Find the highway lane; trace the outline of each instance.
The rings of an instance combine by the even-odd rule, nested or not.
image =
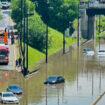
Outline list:
[[[11,45],[11,41],[12,40],[8,39],[9,51],[9,64],[7,65],[0,65],[0,70],[14,70],[15,69],[14,65],[15,67],[14,63],[15,65],[14,61],[15,63],[14,57],[15,53],[14,52],[14,45]],[[3,17],[0,21],[0,27],[6,27],[10,30],[11,29],[13,29],[12,23],[10,21],[10,15],[9,17],[10,10],[9,9],[7,10],[1,10],[1,15],[2,13]]]

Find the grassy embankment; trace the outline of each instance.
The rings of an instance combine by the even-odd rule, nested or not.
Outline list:
[[[49,36],[48,34],[49,38],[50,40],[51,38],[51,44],[48,50],[48,54],[50,55],[57,51],[61,48],[62,48],[63,44],[62,46],[63,39],[63,35],[59,32],[51,28],[49,28]],[[45,54],[29,46],[29,69],[30,71],[34,70],[35,66],[37,66],[37,62],[45,58]],[[72,41],[72,37],[66,37],[66,45],[69,45],[73,43],[74,42],[76,42],[76,39],[73,39]],[[17,56],[19,56],[18,54]]]
[[[48,50],[48,54],[50,55],[57,51],[61,48],[62,48],[63,36],[61,33],[51,28],[49,28],[49,35],[48,35],[50,39],[51,37],[51,45]],[[37,49],[31,48],[29,45],[29,70],[32,71],[37,63],[37,61],[38,61],[45,58],[45,54],[36,50]],[[69,45],[73,43],[74,42],[76,42],[76,39],[73,40],[73,42],[71,37],[67,37],[66,40],[66,45]]]
[[[103,39],[105,39],[105,31],[101,32],[101,33],[96,35],[96,38],[100,38],[99,37]]]
[[[0,21],[2,19],[2,15],[0,10]]]

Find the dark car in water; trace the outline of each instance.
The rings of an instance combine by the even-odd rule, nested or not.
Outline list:
[[[17,84],[11,84],[13,85],[9,85],[7,89],[8,92],[13,92],[15,94],[22,94],[22,90],[20,86]]]
[[[45,80],[44,84],[52,84],[61,83],[65,82],[65,80],[62,76],[52,75],[54,76],[50,76]]]

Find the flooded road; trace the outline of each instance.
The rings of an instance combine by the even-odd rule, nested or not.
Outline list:
[[[96,54],[93,56],[88,56],[83,53],[83,48],[89,47],[94,49],[95,51],[95,53],[99,50],[97,45],[95,45],[95,47],[93,42],[90,43],[85,46],[82,46],[79,50],[75,49],[72,46],[70,49],[70,53],[68,53],[64,55],[62,55],[62,53],[55,54],[55,56],[51,56],[47,65],[42,64],[39,71],[30,78],[25,81],[26,83],[27,88],[25,92],[27,99],[25,96],[24,103],[21,103],[21,105],[91,105],[93,102],[105,89],[105,65],[104,66],[105,57],[98,57]],[[46,78],[51,75],[60,75],[64,76],[65,80],[66,80],[64,84],[56,85],[44,85],[43,83]],[[103,47],[105,44],[104,42],[104,45],[102,44]]]
[[[2,89],[0,91],[5,91],[8,85],[11,84],[18,84],[22,87],[23,91],[23,93],[20,97],[20,105],[91,105],[95,100],[105,89],[105,66],[104,61],[105,63],[105,57],[103,56],[100,57],[96,54],[99,49],[98,44],[99,43],[94,44],[93,42],[89,42],[85,47],[85,45],[80,47],[80,49],[75,48],[75,46],[70,47],[70,52],[64,55],[60,52],[57,54],[50,56],[49,60],[47,65],[43,63],[41,65],[38,72],[27,78],[23,79],[23,78],[22,74],[14,71],[9,71],[9,77],[6,81],[8,82],[6,84],[2,84],[0,89]],[[43,83],[48,76],[50,76],[51,75],[59,75],[64,76],[65,80],[65,82],[64,84],[52,85],[44,85]],[[91,56],[89,56],[83,53],[83,49],[87,47],[92,48],[95,50],[95,55]],[[102,49],[104,49],[105,43],[105,41],[102,41],[101,48]],[[97,105],[101,105],[103,104],[99,104]]]

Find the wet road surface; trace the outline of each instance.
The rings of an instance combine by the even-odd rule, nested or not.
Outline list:
[[[99,57],[96,55],[92,56],[88,56],[83,53],[83,48],[89,47],[94,49],[96,53],[98,50],[98,45],[94,46],[93,42],[86,45],[87,46],[82,46],[79,51],[74,47],[71,47],[70,49],[70,53],[68,53],[64,55],[60,52],[54,56],[52,55],[49,59],[49,61],[47,65],[45,64],[41,64],[41,66],[38,72],[37,72],[33,75],[32,76],[25,79],[21,78],[23,76],[17,73],[16,73],[12,82],[10,78],[8,85],[9,84],[14,83],[16,83],[20,84],[23,90],[23,94],[21,99],[20,100],[20,105],[91,105],[96,98],[105,90],[105,64],[104,66],[105,57]],[[60,75],[64,76],[65,80],[66,80],[64,84],[52,85],[44,85],[43,83],[46,78],[51,75]],[[12,78],[12,73],[11,76]],[[15,77],[16,75],[16,79]]]
[[[105,90],[105,57],[99,57],[95,54],[94,56],[89,56],[83,53],[83,48],[87,47],[92,48],[97,52],[99,49],[98,43],[90,42],[86,45],[83,45],[79,50],[74,46],[70,47],[70,52],[64,55],[60,52],[54,55],[50,56],[49,60],[47,65],[43,63],[41,65],[38,72],[37,72],[30,77],[24,79],[22,74],[14,70],[15,71],[0,71],[0,91],[6,91],[7,88],[9,84],[18,84],[22,87],[23,91],[23,94],[18,96],[20,100],[20,105],[91,105],[96,98]],[[65,84],[51,85],[44,85],[43,83],[48,76],[50,76],[51,75],[60,75],[64,76],[65,80]],[[9,61],[11,61],[11,63],[6,68],[5,64],[2,69],[5,68],[12,70],[12,65],[12,60]],[[104,49],[105,43],[105,41],[101,41],[101,49]],[[104,96],[102,99],[103,100],[98,103],[98,105],[104,105]],[[6,73],[8,73],[8,78],[4,78]],[[13,54],[10,54],[10,58],[11,59],[11,55]],[[11,46],[10,44],[10,48],[14,46]],[[1,68],[3,66],[0,66],[0,70]]]
[[[15,57],[14,59],[15,55],[14,47],[15,46],[11,45],[11,43],[10,39],[8,39],[9,53],[9,64],[7,65],[0,64],[0,70],[14,70],[15,69],[14,66],[15,65],[14,62]],[[7,27],[8,29],[12,29],[13,27],[10,21],[10,15],[9,17],[10,10],[6,9],[8,10],[1,10],[1,12],[3,16],[3,17],[0,21],[0,27]]]
[[[83,50],[83,48],[89,47],[94,49],[96,53],[98,50],[98,45],[94,46],[93,41],[85,46],[82,46],[79,51],[75,47],[70,47],[70,53],[68,53],[64,55],[60,52],[57,54],[51,56],[47,65],[42,63],[38,72],[37,72],[31,76],[28,77],[24,79],[21,73],[19,73],[15,71],[8,71],[8,79],[5,79],[5,76],[4,76],[7,71],[1,71],[2,77],[0,89],[0,91],[6,91],[7,86],[10,84],[18,84],[22,87],[23,91],[23,94],[19,96],[18,96],[20,100],[20,105],[91,105],[96,98],[105,90],[105,64],[104,66],[105,57],[99,57],[96,55],[92,56],[88,56],[82,52]],[[64,76],[65,80],[65,82],[64,84],[52,85],[44,85],[43,83],[46,78],[51,75],[60,75]],[[105,46],[102,44],[101,48],[103,49],[102,46]],[[101,105],[103,104],[99,104],[97,105]]]

